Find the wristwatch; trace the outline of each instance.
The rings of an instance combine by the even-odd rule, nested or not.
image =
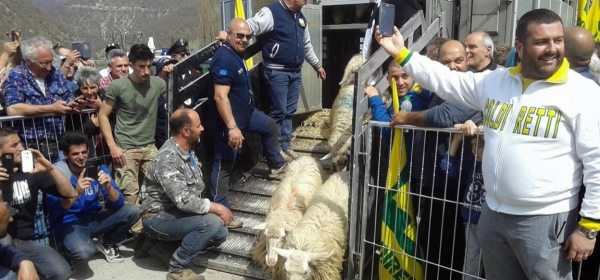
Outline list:
[[[595,239],[598,233],[598,231],[594,230],[589,230],[584,228],[580,226],[579,226],[578,230],[589,239]]]

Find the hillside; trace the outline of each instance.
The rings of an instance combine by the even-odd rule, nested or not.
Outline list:
[[[22,30],[24,39],[34,36],[43,36],[49,39],[54,43],[59,42],[69,42],[71,37],[65,28],[60,27],[53,23],[48,21],[37,8],[26,1],[22,0],[2,0],[0,3],[0,34],[2,34],[3,39],[0,41],[4,41],[5,35],[3,34],[13,28]],[[37,0],[41,2],[46,0]]]

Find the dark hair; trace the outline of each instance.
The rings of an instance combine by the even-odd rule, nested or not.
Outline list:
[[[65,153],[69,153],[71,145],[72,146],[76,146],[88,143],[88,139],[86,135],[82,132],[78,131],[69,131],[64,134],[61,137],[59,141],[59,149]]]
[[[4,143],[4,138],[5,138],[11,135],[18,134],[10,127],[0,127],[0,146],[2,146],[6,143]]]
[[[136,44],[131,47],[130,52],[128,58],[130,63],[134,64],[139,60],[153,60],[154,58],[154,53],[150,50],[148,46],[144,44]]]
[[[186,127],[190,127],[192,125],[192,121],[188,113],[184,110],[177,115],[173,116],[169,119],[170,133],[172,136],[180,134],[182,129]]]
[[[546,9],[535,9],[526,13],[519,19],[517,23],[516,34],[516,40],[517,40],[524,44],[526,40],[527,34],[527,30],[528,26],[532,23],[537,24],[549,24],[559,22],[562,24],[561,18],[554,12],[550,10]]]

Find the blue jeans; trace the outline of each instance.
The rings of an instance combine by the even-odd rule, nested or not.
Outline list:
[[[17,248],[22,253],[27,256],[30,261],[33,262],[40,279],[55,280],[65,280],[70,278],[72,274],[71,268],[68,262],[64,259],[62,255],[57,252],[49,246],[35,241],[31,241],[12,239],[10,235],[0,240],[0,243],[5,245],[9,244]]]
[[[17,274],[12,271],[8,268],[2,267],[0,267],[0,280],[17,280]]]
[[[279,132],[279,139],[280,145],[283,150],[288,150],[290,147],[292,128],[292,119],[297,109],[297,104],[299,99],[301,86],[302,75],[301,71],[291,72],[267,69],[264,69],[264,76],[267,82],[268,87],[268,91],[271,97],[270,115],[277,124]]]
[[[231,206],[227,199],[230,178],[237,153],[238,152],[229,146],[228,132],[217,132],[215,134],[215,144],[213,170],[211,176],[211,194],[215,202],[231,208]],[[242,130],[245,132],[251,132],[260,134],[264,153],[266,157],[268,166],[275,169],[281,168],[284,164],[284,160],[279,151],[279,146],[277,128],[275,121],[260,111],[255,108],[250,117],[248,128]]]
[[[148,236],[163,241],[175,241],[182,240],[181,246],[178,247],[171,259],[169,265],[169,272],[178,273],[190,267],[193,259],[202,251],[207,247],[218,246],[226,240],[228,232],[222,221],[217,215],[210,213],[203,215],[192,214],[184,212],[178,209],[174,209],[167,212],[162,212],[156,216],[145,218],[142,222]]]
[[[63,245],[71,257],[76,261],[86,261],[93,257],[96,251],[92,238],[103,236],[103,244],[109,248],[124,240],[126,232],[139,220],[139,210],[137,206],[126,203],[123,207],[117,210],[113,209],[108,209],[99,213],[93,217],[83,218],[72,224],[65,226],[61,233],[63,241]]]

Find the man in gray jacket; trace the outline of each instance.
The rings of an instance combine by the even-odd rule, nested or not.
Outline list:
[[[167,279],[177,280],[182,279],[198,280],[206,278],[194,273],[190,268],[193,259],[205,248],[219,245],[226,240],[228,233],[226,226],[232,221],[232,215],[230,210],[220,204],[211,202],[206,198],[202,198],[201,194],[204,188],[200,164],[192,148],[199,140],[200,135],[203,130],[199,115],[192,109],[180,109],[175,111],[169,121],[172,137],[167,140],[151,163],[145,177],[142,192],[141,214],[143,226],[149,237],[163,241],[178,241],[182,242],[170,259]]]

